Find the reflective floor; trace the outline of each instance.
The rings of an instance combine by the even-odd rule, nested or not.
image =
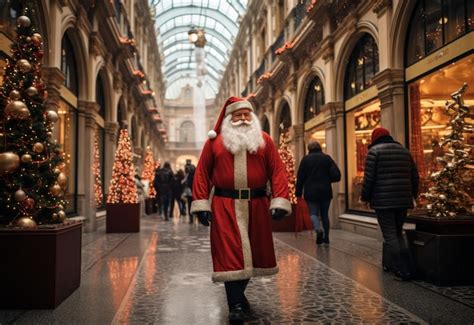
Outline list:
[[[83,235],[82,276],[81,287],[55,310],[0,310],[0,324],[226,324],[228,314],[223,284],[211,283],[210,274],[212,270],[208,229],[196,224],[190,225],[183,219],[175,218],[167,223],[157,216],[148,216],[142,220],[141,232],[137,234],[106,234],[102,228],[96,233]],[[316,247],[310,233],[275,233],[275,244],[280,273],[272,278],[253,279],[249,285],[247,294],[254,311],[249,324],[309,324],[313,323],[332,324],[474,324],[474,287],[440,288],[420,282],[402,283],[393,280],[392,276],[380,269],[381,245],[377,240],[342,231],[335,230],[331,233],[331,247]]]

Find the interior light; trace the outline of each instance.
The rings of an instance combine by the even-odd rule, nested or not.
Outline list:
[[[448,17],[443,17],[439,19],[439,23],[440,25],[443,24],[447,24],[448,20]]]
[[[319,92],[321,89],[320,90],[320,85],[318,84],[316,84],[314,88],[315,90],[315,91]]]
[[[355,82],[352,82],[351,84],[351,88],[354,89],[356,88]]]

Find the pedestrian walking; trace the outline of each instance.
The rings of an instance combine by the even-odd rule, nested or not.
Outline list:
[[[419,179],[417,168],[409,151],[391,137],[387,129],[380,127],[373,130],[367,158],[365,165],[364,178],[361,197],[361,201],[366,202],[375,210],[377,218],[387,249],[385,260],[390,260],[397,280],[409,280],[413,275],[410,266],[409,253],[403,237],[403,224],[407,214],[407,209],[414,207],[414,201],[418,195]]]
[[[174,210],[175,204],[177,205],[179,210],[180,216],[186,215],[185,208],[185,207],[182,200],[182,195],[184,190],[183,179],[185,178],[184,171],[181,169],[176,172],[177,173],[173,176],[172,191],[172,197],[170,207],[170,216],[171,218],[174,214]]]
[[[193,216],[190,211],[192,203],[192,191],[194,176],[196,168],[193,164],[192,164],[190,159],[188,159],[187,161],[186,159],[185,172],[185,177],[183,181],[184,187],[183,195],[185,200],[187,204],[189,219],[189,223],[193,224]]]
[[[170,212],[170,207],[172,195],[173,172],[172,171],[169,162],[165,162],[163,168],[159,168],[155,174],[154,185],[157,191],[159,196],[160,206],[160,214],[164,215],[165,220],[169,220]]]
[[[333,195],[331,183],[340,181],[341,175],[339,168],[332,158],[328,155],[322,152],[321,145],[317,141],[313,140],[308,143],[308,149],[309,153],[302,160],[298,169],[296,187],[296,196],[301,197],[304,195],[316,235],[316,245],[324,244],[329,245],[329,231],[330,227],[329,214],[330,205]],[[319,219],[321,219],[323,227],[321,228]]]

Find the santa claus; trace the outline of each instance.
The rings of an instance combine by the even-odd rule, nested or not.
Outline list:
[[[289,214],[291,210],[291,205],[288,199],[288,186],[285,168],[270,136],[263,131],[250,102],[231,96],[224,105],[214,129],[208,133],[210,138],[205,144],[194,177],[191,213],[196,214],[202,224],[208,226],[211,221],[211,247],[214,271],[212,278],[216,281],[225,282],[228,303],[230,309],[229,320],[240,320],[245,318],[250,306],[243,292],[252,276],[268,276],[278,273],[273,244],[270,215],[273,219],[280,219]],[[268,182],[271,186],[271,202],[267,188]],[[210,199],[212,188],[214,196]]]

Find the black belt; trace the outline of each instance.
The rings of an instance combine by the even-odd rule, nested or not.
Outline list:
[[[267,196],[267,190],[264,188],[260,188],[252,189],[248,188],[236,189],[226,189],[218,188],[216,187],[214,191],[214,195],[222,197],[224,197],[243,200],[250,200],[256,198],[263,197]]]

